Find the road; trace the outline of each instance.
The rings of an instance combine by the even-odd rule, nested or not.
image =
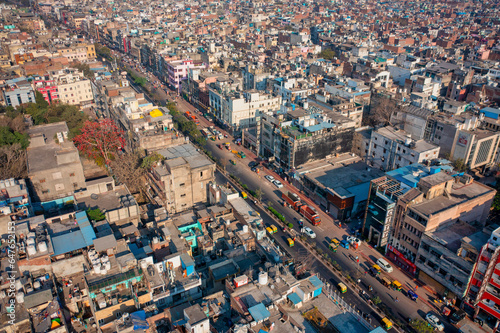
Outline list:
[[[381,305],[387,308],[390,313],[402,323],[407,322],[408,318],[424,318],[427,312],[432,311],[440,317],[445,326],[445,332],[458,332],[457,328],[451,324],[440,315],[437,307],[433,301],[435,295],[430,291],[420,287],[417,291],[419,299],[415,302],[406,297],[406,291],[410,289],[415,290],[416,285],[414,281],[393,265],[395,271],[389,275],[382,272],[382,276],[387,276],[392,280],[397,280],[403,284],[403,291],[395,291],[384,286],[375,278],[365,273],[381,255],[372,248],[363,243],[358,250],[348,250],[339,247],[338,252],[334,253],[328,249],[329,239],[336,238],[340,240],[347,236],[346,226],[338,227],[330,216],[318,209],[322,222],[318,227],[306,223],[317,235],[316,246],[339,264],[343,272],[346,272],[355,279],[361,278],[360,288],[371,296],[378,296],[381,301]],[[287,222],[293,223],[295,230],[299,230],[297,221],[302,218],[298,213],[291,209],[283,206],[280,191],[271,183],[264,179],[265,174],[269,174],[280,180],[285,186],[283,190],[289,190],[300,195],[302,199],[308,203],[312,203],[296,190],[293,186],[279,178],[276,174],[264,168],[260,174],[251,171],[247,164],[255,159],[255,155],[248,150],[234,144],[230,135],[224,131],[221,132],[228,134],[228,138],[218,141],[208,140],[205,148],[210,151],[215,158],[226,162],[226,170],[231,174],[237,177],[253,191],[260,189],[262,193],[262,203],[269,204],[285,217]],[[175,98],[179,111],[183,112],[188,111],[197,112],[201,128],[215,125],[210,121],[205,119],[193,105],[180,98]],[[339,281],[321,262],[315,260],[311,264],[310,270],[319,274],[336,285]],[[371,313],[367,304],[354,295],[355,291],[349,290],[344,299],[355,304],[357,308],[366,313]],[[216,144],[231,142],[232,149],[244,151],[249,158],[243,159],[238,158],[227,149],[220,150]],[[296,258],[302,258],[307,255],[308,250],[298,244],[288,251]],[[286,238],[281,230],[276,235],[276,241],[284,247]],[[277,224],[259,208],[258,208],[266,224]],[[351,255],[360,257],[359,263],[351,259]],[[229,163],[230,158],[235,161],[236,165]],[[368,291],[368,286],[373,288],[372,292]],[[379,320],[378,316],[374,316],[374,320]],[[143,75],[137,71],[137,75]]]

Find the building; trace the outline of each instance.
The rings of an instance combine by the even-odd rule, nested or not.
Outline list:
[[[388,172],[385,176],[372,180],[362,230],[363,234],[376,246],[387,246],[388,257],[396,263],[411,273],[416,274],[415,262],[422,237],[425,232],[432,232],[451,224],[460,221],[479,226],[484,224],[489,213],[492,201],[496,191],[488,186],[473,181],[472,177],[454,171],[452,167],[446,164],[430,166],[426,166],[419,164],[415,164]]]
[[[198,152],[192,144],[187,143],[182,145],[175,146],[163,149],[157,152],[166,158],[161,164],[152,169],[150,176],[152,186],[162,198],[165,204],[167,211],[171,213],[177,213],[191,208],[197,204],[207,202],[208,182],[213,182],[215,178],[215,164],[206,157]]]
[[[473,269],[482,247],[486,242],[490,236],[472,224],[459,220],[452,224],[448,224],[433,231],[424,232],[421,239],[417,254],[416,265],[419,270],[419,279],[435,289],[441,295],[446,294],[447,299],[461,299],[465,296],[469,281],[472,275]]]
[[[440,147],[424,140],[420,140],[416,141],[411,139],[410,135],[403,130],[399,130],[393,127],[387,126],[376,130],[372,132],[367,160],[368,164],[376,168],[387,171],[407,166],[416,163],[423,163],[435,159],[439,156]]]
[[[2,91],[4,101],[7,106],[11,106],[16,108],[22,104],[35,102],[35,94],[33,89],[31,85],[23,76],[19,78],[13,79],[5,81]]]
[[[31,127],[28,131],[30,138],[30,145],[27,149],[28,176],[34,189],[36,200],[42,202],[72,196],[74,191],[85,188],[85,179],[78,151],[71,140],[68,139],[68,128],[65,122],[59,122],[50,124]]]
[[[180,92],[182,81],[186,79],[188,75],[189,70],[194,69],[205,69],[206,67],[204,63],[195,61],[190,59],[185,59],[179,60],[170,61],[166,63],[166,70],[168,74],[168,78],[167,82],[172,88]]]
[[[83,106],[91,104],[94,99],[92,90],[90,80],[84,78],[84,74],[75,69],[65,69],[51,74],[51,78],[53,79],[57,86],[60,101],[63,103],[78,105]]]
[[[35,89],[41,93],[46,101],[50,104],[54,101],[58,100],[59,98],[58,88],[54,81],[55,80],[46,80],[42,78],[38,79],[40,80],[34,80],[32,83]]]
[[[476,259],[472,275],[467,287],[466,296],[464,300],[463,309],[474,311],[474,318],[480,317],[492,317],[496,321],[494,326],[496,330],[500,325],[500,313],[498,309],[500,306],[500,294],[498,291],[500,288],[500,270],[498,266],[500,263],[500,228],[497,228],[491,232],[491,235],[487,241],[482,247],[479,254]]]
[[[12,220],[26,218],[32,214],[32,210],[30,197],[26,182],[24,179],[16,179],[12,178],[10,179],[0,180],[0,215],[10,215]]]
[[[198,303],[192,306],[184,309],[184,317],[186,321],[186,331],[194,333],[211,333],[209,319]]]
[[[455,160],[460,159],[464,162],[469,169],[486,168],[498,163],[497,157],[497,153],[500,142],[500,133],[485,129],[476,128],[472,130],[459,130],[455,139],[453,148],[451,152],[451,158]]]

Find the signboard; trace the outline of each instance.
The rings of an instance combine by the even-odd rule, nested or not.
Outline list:
[[[460,134],[458,138],[458,144],[462,146],[467,146],[468,142],[468,136],[465,134]]]
[[[410,261],[401,253],[391,245],[389,244],[388,243],[387,248],[388,250],[392,252],[396,255],[408,265],[414,269],[416,269],[416,266]]]

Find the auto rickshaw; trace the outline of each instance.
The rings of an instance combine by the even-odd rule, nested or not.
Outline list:
[[[329,249],[333,251],[334,253],[337,252],[338,247],[340,242],[336,239],[331,239],[331,241],[329,245]]]
[[[341,293],[345,293],[347,292],[347,288],[345,284],[341,282],[339,283],[338,284],[338,289],[339,289]]]
[[[373,275],[379,275],[381,273],[381,269],[380,266],[379,266],[375,264],[369,269],[372,271]]]
[[[242,198],[245,199],[247,198],[247,193],[243,191],[241,193]]]
[[[236,165],[236,162],[234,160],[230,160],[230,162],[232,165]]]
[[[289,247],[293,247],[294,245],[294,240],[291,238],[287,238],[288,245]]]
[[[382,321],[382,325],[385,330],[390,330],[392,327],[392,322],[387,319],[388,318],[383,318]]]
[[[401,283],[396,280],[395,279],[392,283],[392,288],[397,291],[401,291],[402,290],[402,286]]]
[[[391,281],[389,279],[385,277],[381,277],[380,280],[382,284],[388,288],[392,287],[391,286]]]
[[[271,225],[265,229],[267,230],[270,235],[271,233],[271,235],[276,233],[278,230],[276,226],[274,225]]]

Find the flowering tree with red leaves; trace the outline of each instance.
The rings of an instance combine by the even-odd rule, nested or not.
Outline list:
[[[73,140],[79,151],[96,160],[97,164],[103,164],[108,165],[119,149],[123,148],[125,144],[124,134],[111,119],[104,119],[97,122],[93,121],[87,121],[83,126],[81,130],[81,134],[77,136]]]

